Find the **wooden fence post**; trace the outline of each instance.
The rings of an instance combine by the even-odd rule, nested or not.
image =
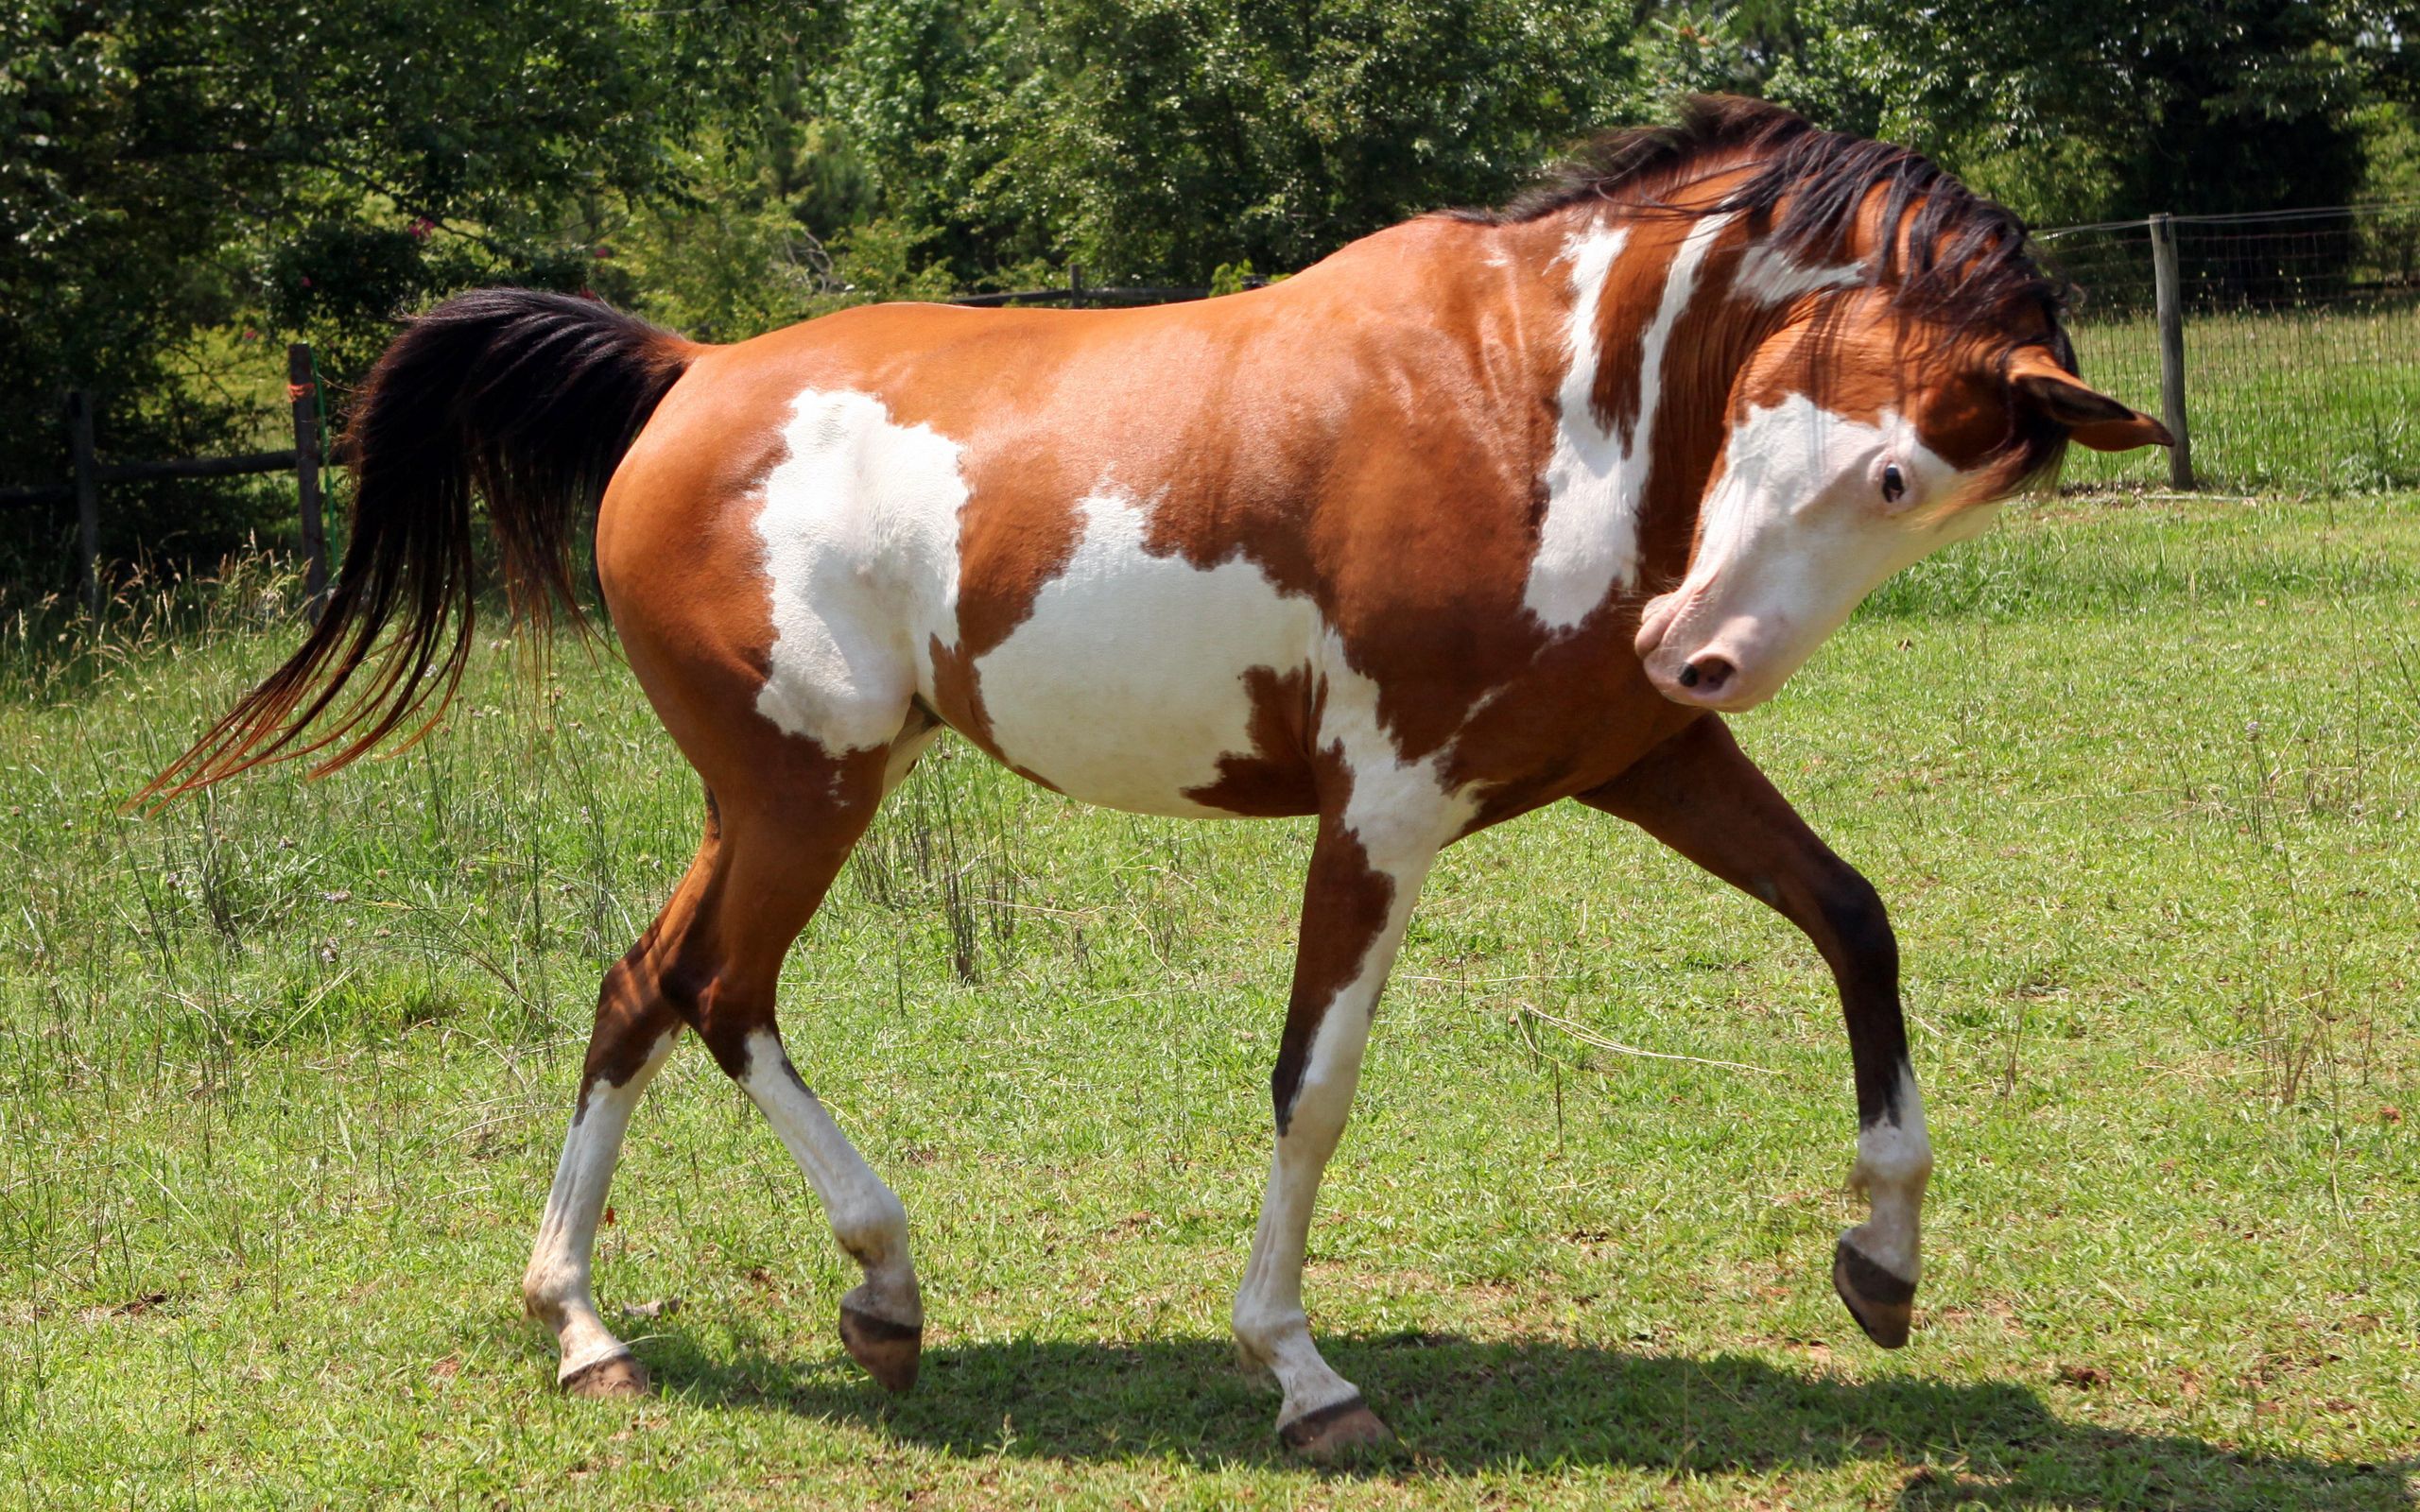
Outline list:
[[[97,619],[100,610],[101,586],[98,572],[98,482],[95,448],[91,398],[87,390],[69,390],[65,400],[65,418],[69,433],[76,501],[78,508],[80,591],[87,614]]]
[[[1082,304],[1085,299],[1085,292],[1080,266],[1071,263],[1068,269],[1069,286],[1069,308],[1075,308]]]
[[[2187,410],[2184,331],[2181,284],[2172,216],[2164,213],[2151,216],[2157,324],[2159,336],[2163,419],[2174,440],[2169,457],[2171,486],[2181,490],[2194,489]]]
[[[327,555],[320,481],[320,441],[317,421],[318,399],[311,347],[306,343],[293,343],[287,348],[288,387],[294,430],[302,541],[306,558],[306,593],[309,614],[316,621],[326,596],[328,576]]]

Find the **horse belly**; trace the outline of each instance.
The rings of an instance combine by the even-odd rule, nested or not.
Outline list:
[[[1129,497],[1105,492],[1082,501],[1083,533],[1065,571],[1040,590],[1030,613],[1002,643],[973,662],[990,745],[1001,760],[1073,798],[1132,812],[1186,816],[1234,815],[1215,792],[1236,759],[1267,772],[1288,755],[1261,749],[1255,730],[1256,705],[1302,687],[1317,636],[1318,615],[1307,598],[1282,593],[1256,566],[1236,558],[1201,568],[1178,556],[1154,556],[1143,549],[1143,507]],[[1285,722],[1263,718],[1263,731]]]

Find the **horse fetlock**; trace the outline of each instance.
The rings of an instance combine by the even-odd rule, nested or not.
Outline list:
[[[522,1278],[521,1290],[526,1314],[558,1332],[564,1326],[569,1304],[585,1300],[585,1278],[546,1260],[533,1260]]]
[[[1298,1339],[1307,1346],[1309,1335],[1306,1314],[1300,1308],[1266,1311],[1239,1302],[1231,1316],[1231,1329],[1239,1358],[1249,1366],[1274,1370],[1287,1345]]]
[[[921,1328],[924,1319],[920,1287],[912,1271],[904,1267],[868,1273],[863,1281],[844,1294],[843,1304],[869,1316],[908,1327]]]
[[[853,1193],[827,1204],[830,1226],[840,1246],[867,1271],[908,1267],[908,1219],[903,1202],[886,1187],[878,1186],[862,1193]]]

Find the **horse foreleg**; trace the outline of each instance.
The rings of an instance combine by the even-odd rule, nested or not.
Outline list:
[[[1706,715],[1657,747],[1613,782],[1580,796],[1582,801],[1633,822],[1684,856],[1783,914],[1810,936],[1834,973],[1845,1015],[1860,1125],[1851,1183],[1870,1199],[1869,1218],[1840,1236],[1832,1267],[1835,1289],[1873,1341],[1893,1349],[1908,1341],[1920,1267],[1920,1211],[1932,1160],[1921,1098],[1910,1065],[1899,995],[1897,944],[1886,912],[1872,885],[1830,850],[1742,751],[1720,719]]]
[[[1242,1356],[1271,1372],[1284,1394],[1277,1427],[1287,1446],[1316,1456],[1389,1436],[1356,1387],[1325,1365],[1311,1338],[1301,1293],[1302,1269],[1320,1180],[1347,1121],[1374,1008],[1435,848],[1414,844],[1371,848],[1341,820],[1323,820],[1310,864],[1288,1012],[1271,1083],[1277,1133],[1274,1156],[1242,1285],[1234,1303],[1233,1329]]]

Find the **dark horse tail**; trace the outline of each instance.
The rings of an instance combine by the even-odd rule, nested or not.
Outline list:
[[[580,622],[573,593],[573,550],[623,455],[699,348],[591,299],[501,287],[460,295],[410,322],[375,364],[354,407],[346,438],[354,483],[352,532],[336,587],[304,644],[144,790],[143,798],[174,797],[269,761],[320,755],[313,776],[345,766],[436,700],[411,740],[427,731],[461,680],[472,644],[476,560],[473,496],[484,499],[512,612],[549,627],[559,610]],[[338,696],[368,664],[370,676],[332,715]]]

